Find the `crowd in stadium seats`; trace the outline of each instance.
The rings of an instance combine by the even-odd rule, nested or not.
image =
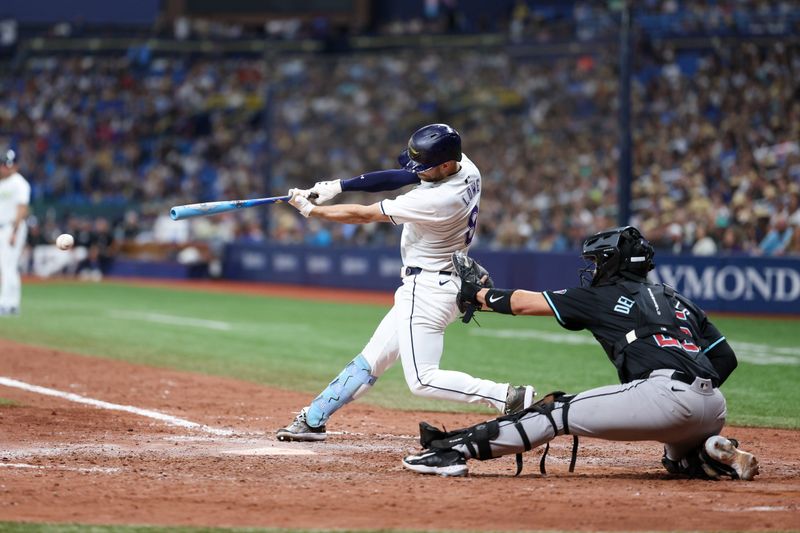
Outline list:
[[[431,121],[447,121],[462,131],[465,152],[482,168],[484,182],[477,246],[514,249],[571,250],[590,232],[615,224],[617,191],[617,80],[613,57],[600,54],[532,61],[498,52],[436,49],[335,56],[278,57],[269,68],[273,83],[268,113],[264,112],[267,90],[264,63],[259,60],[114,57],[30,58],[24,68],[0,79],[0,134],[17,145],[24,173],[32,180],[35,200],[114,204],[137,204],[143,218],[140,240],[277,240],[325,245],[333,243],[394,244],[400,235],[391,225],[343,226],[304,220],[286,206],[182,224],[166,219],[168,205],[197,201],[282,194],[290,187],[311,185],[316,179],[355,176],[364,171],[395,166],[395,157],[415,128]],[[634,87],[634,220],[659,248],[677,253],[800,254],[800,56],[797,45],[775,43],[759,47],[744,43],[709,51],[688,51],[643,42],[638,51]],[[380,196],[354,195],[344,200],[372,202]],[[266,235],[256,216],[269,213]]]
[[[719,0],[703,1],[673,0],[641,0],[636,2],[628,2],[634,24],[638,30],[653,38],[688,36],[788,35],[797,32],[800,27],[800,13],[790,0]],[[618,13],[612,6],[621,7],[622,2],[598,2],[586,1],[564,2],[538,2],[517,0],[510,14],[508,28],[512,40],[516,42],[530,41],[543,42],[570,40],[587,41],[601,39],[616,39],[619,35]]]

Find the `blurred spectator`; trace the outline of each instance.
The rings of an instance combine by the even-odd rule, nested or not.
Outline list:
[[[119,243],[115,238],[113,229],[106,218],[100,217],[94,221],[94,229],[92,237],[92,245],[90,249],[90,257],[93,263],[92,268],[99,270],[102,275],[108,275],[118,250]]]
[[[759,244],[759,248],[762,254],[770,256],[783,255],[789,249],[794,233],[794,228],[788,225],[786,215],[780,214],[775,217],[770,230],[764,238]]]
[[[714,239],[707,233],[707,228],[703,225],[698,225],[695,232],[694,246],[693,244],[691,251],[693,255],[702,256],[708,256],[717,255],[718,247]]]
[[[114,238],[117,242],[132,241],[136,240],[139,237],[143,230],[138,212],[135,210],[131,209],[126,211],[123,220],[116,226]]]
[[[684,238],[682,225],[674,222],[668,226],[667,233],[668,239],[666,244],[670,253],[675,255],[679,255],[687,252],[689,248],[687,246]]]

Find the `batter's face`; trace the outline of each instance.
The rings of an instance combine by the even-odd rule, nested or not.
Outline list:
[[[452,160],[422,172],[418,173],[418,175],[422,181],[431,182],[438,182],[459,171],[461,167],[459,162]]]

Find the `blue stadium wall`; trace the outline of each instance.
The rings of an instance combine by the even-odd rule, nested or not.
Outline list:
[[[667,283],[709,311],[800,315],[800,259],[742,257],[699,257],[656,254],[657,267],[651,275],[653,280]],[[326,248],[298,246],[254,244],[233,244],[226,247],[222,276],[228,279],[328,287],[393,291],[398,286],[401,264],[398,249]],[[497,286],[540,290],[570,287],[578,284],[578,272],[583,262],[573,253],[475,251],[472,255],[488,268]]]

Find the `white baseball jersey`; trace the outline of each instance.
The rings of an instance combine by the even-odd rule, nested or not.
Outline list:
[[[452,270],[452,253],[459,250],[466,251],[471,243],[477,224],[481,187],[481,172],[467,156],[463,154],[460,171],[438,182],[423,182],[412,190],[392,200],[383,200],[380,204],[382,212],[389,217],[393,223],[404,225],[401,238],[401,257],[405,266],[419,267],[428,271]]]
[[[20,258],[27,236],[27,227],[24,221],[20,224],[16,231],[14,245],[10,244],[13,225],[17,215],[17,209],[19,205],[29,205],[31,188],[29,184],[22,175],[16,173],[4,179],[0,179],[0,310],[8,309],[19,310],[21,295],[21,281],[18,267]]]
[[[4,179],[0,179],[0,226],[14,222],[17,214],[17,206],[21,204],[28,205],[30,201],[31,188],[26,179],[20,173],[16,173]]]

